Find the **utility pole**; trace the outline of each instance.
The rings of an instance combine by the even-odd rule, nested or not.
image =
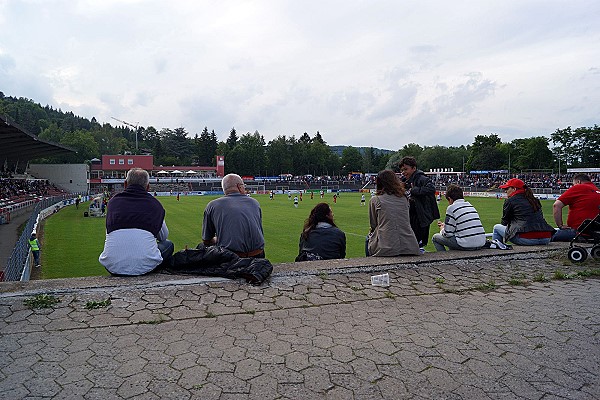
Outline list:
[[[135,140],[136,154],[138,151],[138,127],[139,123],[138,121],[135,125],[131,123],[118,119],[114,117],[110,117],[113,119],[126,125],[134,128],[135,136]]]

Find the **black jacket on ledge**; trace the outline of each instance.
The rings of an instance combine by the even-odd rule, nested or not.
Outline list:
[[[550,232],[554,233],[556,230],[545,221],[541,207],[535,212],[524,194],[518,193],[506,199],[503,206],[503,212],[501,224],[507,226],[506,232],[505,241],[509,241],[519,233],[532,232]]]
[[[178,274],[186,274],[223,277],[231,279],[236,279],[243,278],[249,283],[259,285],[272,274],[273,267],[269,260],[262,258],[241,258],[236,254],[224,247],[216,246],[211,246],[207,247],[203,244],[199,244],[196,249],[187,249],[179,251],[173,255],[171,265],[164,268],[163,271]]]

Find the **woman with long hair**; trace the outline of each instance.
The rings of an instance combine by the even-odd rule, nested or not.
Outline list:
[[[392,170],[382,170],[376,178],[376,195],[370,199],[369,208],[370,232],[367,238],[366,251],[366,256],[420,255],[419,247],[414,233],[410,225],[409,205],[404,186]]]
[[[311,211],[304,224],[303,230],[300,236],[299,251],[296,261],[302,261],[322,259],[334,259],[345,258],[346,252],[346,236],[335,224],[333,218],[333,212],[327,203],[318,203]]]
[[[544,245],[550,242],[552,235],[555,231],[553,227],[548,224],[544,218],[540,201],[534,195],[531,189],[521,180],[516,178],[512,178],[499,188],[505,189],[508,197],[505,201],[503,207],[503,213],[500,224],[496,224],[493,229],[493,239],[503,242],[509,241],[518,245]]]

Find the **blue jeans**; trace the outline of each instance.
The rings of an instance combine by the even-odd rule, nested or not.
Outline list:
[[[436,251],[446,251],[446,246],[450,250],[463,250],[467,251],[480,249],[478,248],[467,248],[463,247],[458,244],[455,236],[447,237],[443,236],[441,233],[437,233],[432,236],[432,240],[431,240],[435,247]]]
[[[34,262],[36,266],[40,265],[40,250],[32,250],[32,253],[34,257]]]
[[[552,239],[553,242],[569,242],[574,239],[577,233],[578,232],[574,229],[571,228],[567,229],[561,229],[557,230]]]
[[[551,239],[549,238],[538,238],[536,239],[522,238],[517,234],[510,240],[513,244],[520,245],[545,245],[549,243]],[[495,224],[493,230],[493,239],[501,241],[501,242],[505,242],[504,237],[505,239],[506,233],[506,226],[499,224]]]
[[[167,239],[166,240],[157,242],[157,245],[163,259],[163,262],[159,265],[161,266],[165,266],[169,265],[174,251],[174,243]]]

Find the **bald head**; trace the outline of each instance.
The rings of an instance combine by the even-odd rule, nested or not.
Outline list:
[[[239,185],[244,185],[242,178],[239,175],[231,173],[223,177],[222,182],[222,188],[225,195],[232,193],[241,193],[240,188],[239,190]]]

